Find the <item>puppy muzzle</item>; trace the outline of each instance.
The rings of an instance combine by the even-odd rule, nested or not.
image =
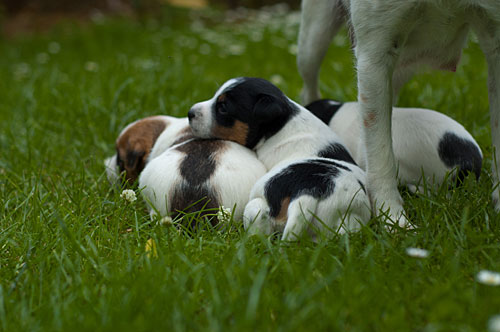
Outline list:
[[[212,120],[209,112],[199,103],[198,103],[189,110],[188,115],[189,123],[194,135],[201,138],[211,138],[211,134]]]

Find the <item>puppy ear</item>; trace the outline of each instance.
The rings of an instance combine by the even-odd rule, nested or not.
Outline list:
[[[126,168],[132,170],[136,171],[138,173],[142,170],[141,168],[144,164],[145,151],[136,151],[132,150],[127,153]]]
[[[287,110],[287,105],[281,100],[271,95],[266,94],[262,94],[258,96],[257,102],[254,106],[253,110],[254,118],[261,123],[265,123],[269,122],[286,114]]]

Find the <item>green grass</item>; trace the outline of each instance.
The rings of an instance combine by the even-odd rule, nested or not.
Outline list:
[[[193,13],[167,9],[156,19],[132,20],[109,19],[82,27],[66,23],[47,33],[0,41],[0,312],[0,329],[6,331],[97,331],[270,330],[405,331],[485,331],[491,316],[500,314],[500,288],[477,284],[474,277],[480,269],[500,270],[500,218],[492,209],[490,198],[492,186],[488,171],[491,159],[485,62],[476,42],[469,43],[456,74],[434,72],[420,75],[405,86],[399,104],[437,109],[461,122],[478,139],[487,160],[479,183],[470,178],[463,188],[431,190],[425,195],[415,196],[404,193],[405,207],[418,228],[415,232],[388,233],[381,227],[367,227],[357,234],[338,237],[318,245],[305,242],[285,245],[274,239],[247,237],[240,225],[228,231],[202,230],[191,237],[152,223],[141,200],[131,204],[124,202],[105,180],[102,160],[114,152],[113,142],[122,127],[132,120],[154,114],[185,116],[191,104],[211,97],[217,87],[230,77],[248,75],[273,79],[291,97],[297,99],[302,85],[289,46],[295,42],[298,27],[296,17],[280,16],[270,20],[216,24],[222,17],[220,12]],[[343,33],[335,38],[321,74],[323,96],[352,101],[356,97],[355,77],[348,40]],[[429,259],[408,258],[404,249],[414,246],[430,250]],[[157,257],[148,254],[144,248],[149,238],[156,242]]]

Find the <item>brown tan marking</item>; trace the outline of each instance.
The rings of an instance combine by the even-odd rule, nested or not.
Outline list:
[[[168,122],[158,117],[149,117],[138,121],[127,129],[116,141],[116,145],[118,156],[123,162],[123,169],[126,173],[126,179],[131,183],[135,182],[145,165],[145,162],[155,142],[168,125]]]
[[[373,126],[373,125],[376,121],[377,115],[376,111],[369,111],[363,118],[363,123],[365,127],[365,128],[369,128]]]
[[[220,95],[219,96],[217,99],[218,102],[222,102],[225,101],[226,97],[226,94],[224,93]]]
[[[240,121],[236,120],[232,127],[227,127],[216,125],[212,131],[212,135],[217,138],[233,141],[240,144],[245,146],[247,142],[248,133],[249,129],[248,124]]]
[[[277,223],[284,224],[286,224],[286,222],[288,218],[288,209],[290,202],[290,197],[287,197],[283,199],[281,203],[281,207],[279,213],[276,217],[275,219]]]

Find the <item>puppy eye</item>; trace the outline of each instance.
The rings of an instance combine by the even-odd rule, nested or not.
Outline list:
[[[222,115],[226,115],[228,112],[227,108],[226,103],[222,102],[219,102],[216,109],[218,113]]]

